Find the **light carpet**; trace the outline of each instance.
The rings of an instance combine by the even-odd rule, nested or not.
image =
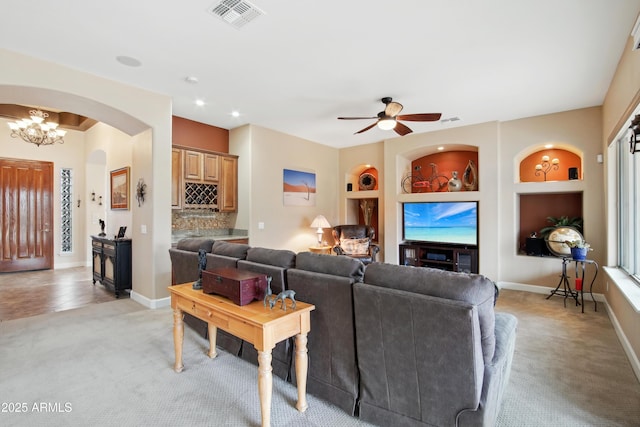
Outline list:
[[[186,327],[183,354],[185,369],[180,375],[173,371],[174,354],[172,328],[173,317],[170,309],[148,310],[131,300],[124,299],[63,312],[0,322],[0,426],[259,426],[261,418],[257,389],[257,367],[221,351],[213,361],[206,356],[208,342]],[[602,304],[596,314],[591,303],[584,314],[570,303],[564,309],[561,298],[544,299],[543,295],[503,290],[497,309],[514,313],[519,319],[518,337],[510,381],[504,397],[497,426],[640,426],[640,386],[624,354]],[[295,386],[274,377],[271,420],[273,426],[369,426],[331,405],[308,394],[309,408],[304,414],[295,410],[297,395]]]

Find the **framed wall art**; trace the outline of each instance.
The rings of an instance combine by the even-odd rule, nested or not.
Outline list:
[[[130,167],[124,167],[110,172],[110,183],[111,205],[111,210],[129,210],[130,188],[129,180],[130,172]]]
[[[283,172],[283,200],[284,206],[315,206],[316,192],[316,177],[315,173],[284,169]]]

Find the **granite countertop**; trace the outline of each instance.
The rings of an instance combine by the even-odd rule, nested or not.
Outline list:
[[[206,229],[204,230],[172,230],[172,244],[176,244],[180,240],[186,238],[210,238],[216,240],[223,240],[244,239],[248,238],[248,230],[232,229]]]

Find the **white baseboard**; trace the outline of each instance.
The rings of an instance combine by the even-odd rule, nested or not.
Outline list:
[[[79,261],[75,262],[71,262],[65,263],[56,262],[54,265],[54,270],[72,268],[77,267],[81,267],[85,266],[85,265],[84,261]]]
[[[144,306],[151,309],[155,309],[162,308],[170,306],[171,301],[170,297],[163,298],[159,299],[150,299],[132,290],[130,293],[130,298],[135,301]]]
[[[513,282],[503,282],[497,282],[497,286],[501,289],[505,289],[522,291],[543,294],[550,294],[551,291],[555,289],[555,287],[551,287],[532,285]],[[606,303],[606,299],[603,294],[594,293],[593,295],[595,300],[598,302]],[[584,291],[585,298],[590,298],[590,295],[588,291]]]
[[[632,347],[616,317],[614,312],[610,308],[605,296],[602,294],[593,294],[596,301],[603,303],[607,313],[627,357],[639,382],[640,380],[640,361],[634,352]],[[498,282],[497,284],[500,289],[505,289],[523,291],[544,294],[548,294],[555,288],[510,282]]]
[[[639,382],[640,380],[640,361],[634,351],[624,332],[621,327],[616,317],[614,312],[610,309],[608,304],[606,304],[607,312],[615,330],[618,337],[630,363],[635,374]]]

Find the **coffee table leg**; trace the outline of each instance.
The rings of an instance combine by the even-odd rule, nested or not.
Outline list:
[[[304,412],[308,407],[306,396],[306,387],[308,366],[307,343],[307,334],[298,334],[295,338],[295,346],[296,358],[295,362],[296,368],[297,388],[298,394],[298,401],[296,407],[300,412]]]
[[[180,309],[176,308],[173,310],[174,320],[174,331],[173,329],[174,340],[175,358],[174,371],[180,373],[184,367],[182,361],[182,353],[184,333],[183,313]]]
[[[209,352],[207,353],[210,358],[215,358],[217,355],[216,349],[217,327],[210,323],[208,323],[208,329],[209,341],[210,345]]]
[[[265,351],[258,351],[258,372],[259,370],[258,386],[262,418],[262,427],[270,427],[270,414],[272,395],[272,367],[271,363],[272,357],[271,350]]]

